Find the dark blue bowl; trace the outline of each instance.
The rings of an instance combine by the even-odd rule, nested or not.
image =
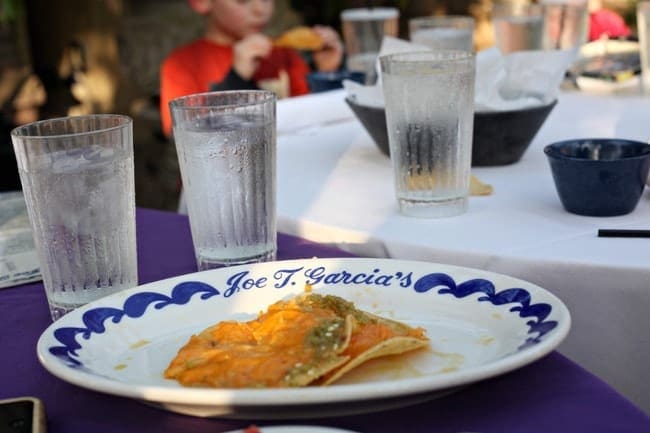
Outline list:
[[[562,204],[567,211],[581,215],[594,216],[612,216],[628,214],[635,209],[643,192],[650,168],[650,144],[636,141],[621,139],[573,139],[554,143],[545,147],[544,151],[548,159],[557,191]]]
[[[342,83],[345,78],[360,83],[364,84],[365,75],[364,73],[355,71],[337,71],[335,72],[313,72],[307,75],[307,79],[310,92],[315,93],[326,91],[339,89],[343,87]]]

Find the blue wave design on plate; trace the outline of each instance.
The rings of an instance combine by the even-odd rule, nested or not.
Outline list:
[[[122,308],[105,307],[92,309],[84,313],[82,317],[83,327],[63,327],[54,330],[53,335],[62,345],[50,347],[49,352],[61,360],[69,367],[82,370],[87,370],[78,359],[77,351],[83,346],[76,340],[80,336],[87,341],[94,334],[101,334],[106,331],[105,322],[110,319],[113,323],[119,323],[123,317],[136,318],[142,317],[150,306],[159,310],[171,305],[185,305],[196,295],[200,293],[200,299],[205,300],[222,294],[219,290],[206,283],[189,281],[177,284],[172,290],[170,296],[155,292],[143,292],[134,294],[126,299]],[[516,304],[509,309],[522,318],[533,318],[527,322],[529,336],[519,350],[540,343],[545,335],[558,326],[557,321],[546,320],[552,310],[551,305],[544,303],[532,304],[530,292],[522,288],[510,288],[497,292],[493,283],[485,279],[472,279],[459,284],[450,276],[444,273],[433,273],[422,276],[414,283],[413,290],[418,293],[426,293],[435,288],[440,288],[437,293],[444,295],[449,293],[457,298],[465,298],[476,293],[485,294],[476,299],[480,302],[488,302],[494,305]]]
[[[101,334],[106,331],[105,322],[110,319],[114,323],[119,323],[123,317],[137,318],[143,316],[150,305],[159,310],[170,305],[183,305],[188,303],[196,294],[200,294],[200,299],[205,300],[220,294],[219,290],[206,283],[189,281],[180,283],[173,288],[170,296],[155,292],[141,292],[128,297],[124,303],[122,309],[108,307],[91,309],[83,314],[82,319],[84,327],[65,327],[56,329],[53,334],[56,339],[64,345],[50,347],[49,352],[60,359],[69,367],[84,369],[82,363],[74,357],[78,357],[77,350],[83,347],[76,341],[79,335],[87,340],[94,334]]]
[[[510,308],[510,312],[518,312],[519,317],[526,318],[530,317],[536,319],[525,322],[529,327],[528,335],[531,335],[518,350],[540,343],[544,335],[558,326],[557,321],[545,321],[552,311],[551,305],[544,303],[531,304],[531,294],[523,288],[510,288],[497,292],[493,283],[485,279],[473,279],[457,284],[452,277],[443,273],[434,273],[423,276],[414,283],[414,290],[419,293],[424,293],[436,287],[443,287],[438,290],[438,294],[450,294],[458,298],[464,298],[476,293],[483,293],[487,296],[482,296],[476,299],[480,302],[489,302],[494,305],[519,304]]]

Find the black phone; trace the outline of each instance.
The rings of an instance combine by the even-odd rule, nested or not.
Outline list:
[[[9,399],[0,400],[0,433],[46,433],[46,419],[44,405],[39,399],[32,397],[21,397]]]

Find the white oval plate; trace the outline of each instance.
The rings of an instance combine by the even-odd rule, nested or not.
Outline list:
[[[295,425],[291,425],[287,426],[279,426],[257,427],[261,433],[356,433],[349,430],[344,430],[336,428],[324,427],[317,426]],[[246,433],[246,430],[235,430],[225,433]]]
[[[474,382],[508,372],[537,360],[558,346],[570,329],[570,312],[556,296],[533,284],[507,276],[473,269],[431,263],[382,259],[341,258],[280,261],[218,269],[181,276],[144,285],[103,298],[71,312],[48,327],[37,342],[39,360],[53,375],[82,387],[106,393],[138,399],[176,412],[198,416],[268,419],[319,417],[368,412],[407,405],[437,397]],[[339,295],[355,303],[358,308],[425,328],[431,341],[431,348],[396,357],[374,360],[353,371],[333,386],[283,389],[215,389],[182,387],[177,382],[163,378],[163,370],[190,336],[222,320],[250,320],[274,301],[302,292],[306,283],[312,284],[315,292]]]

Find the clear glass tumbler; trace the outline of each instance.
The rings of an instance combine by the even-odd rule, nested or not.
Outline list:
[[[91,115],[44,120],[18,127],[11,134],[46,293],[53,321],[73,309],[102,297],[137,285],[137,266],[135,220],[135,199],[132,121],[129,117],[118,115]]]
[[[587,2],[554,1],[544,1],[535,4],[505,3],[495,5],[492,14],[492,19],[496,45],[502,53],[507,54],[515,51],[530,50],[571,50],[577,53],[581,46],[587,42],[589,13]]]
[[[582,45],[588,41],[589,19],[588,2],[574,2],[568,1],[562,2],[546,0],[541,3],[544,13],[544,35],[543,48],[546,50],[568,50],[573,51],[577,54]]]
[[[430,16],[413,18],[409,20],[409,33],[411,41],[428,47],[432,49],[452,49],[469,51],[473,51],[473,37],[475,24],[475,20],[471,17],[467,16]]]
[[[469,51],[441,50],[388,55],[380,57],[390,150],[397,200],[402,214],[418,217],[443,217],[461,214],[466,211],[469,191],[473,128],[475,67],[475,55]]]
[[[506,3],[495,5],[493,9],[492,18],[496,46],[502,53],[506,54],[517,51],[528,50],[542,50],[544,47],[544,10],[542,6],[538,4],[531,4]]]
[[[645,95],[650,95],[650,1],[642,1],[637,4],[637,28],[639,40],[639,47],[641,63],[641,74],[642,90]]]
[[[377,78],[376,73],[376,61],[381,45],[384,36],[398,37],[399,28],[399,8],[377,7],[373,8],[362,8],[346,9],[341,12],[342,31],[347,59],[347,70],[365,73],[365,84],[374,84]]]
[[[273,92],[252,90],[216,92],[190,95],[170,101],[173,124],[173,133],[177,151],[198,269],[203,270],[224,266],[273,260],[276,256],[276,125],[275,112],[276,96]]]

